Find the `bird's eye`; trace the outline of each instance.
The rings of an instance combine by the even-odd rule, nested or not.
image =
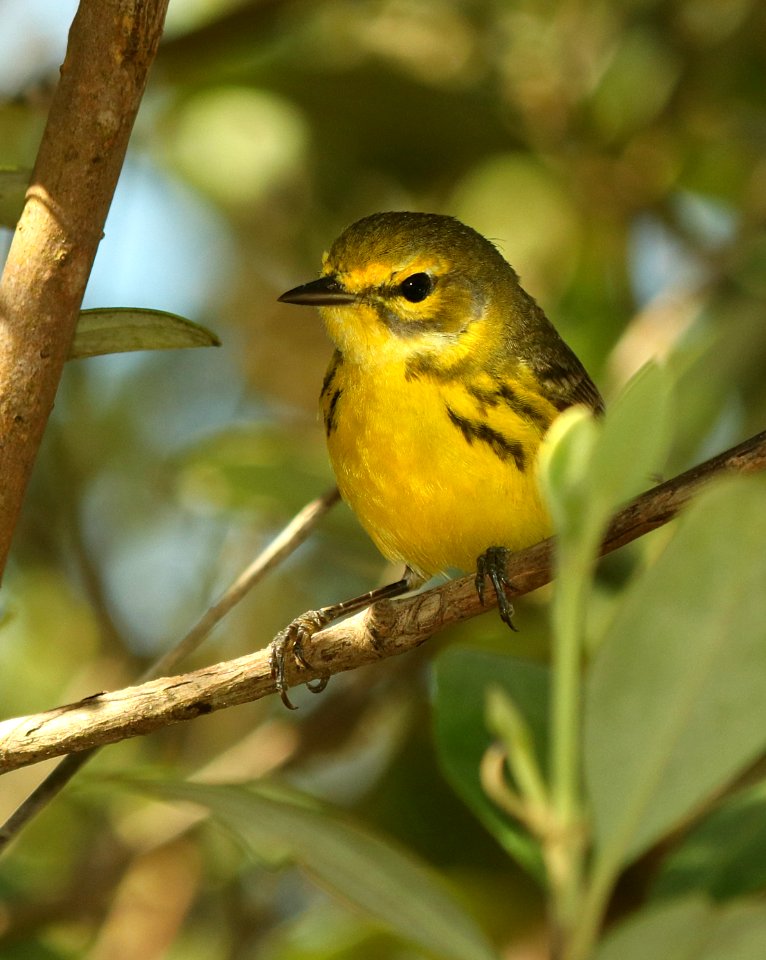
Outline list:
[[[434,286],[434,282],[431,276],[423,271],[412,275],[403,280],[399,286],[399,290],[402,296],[410,302],[415,303],[423,301],[432,291]]]

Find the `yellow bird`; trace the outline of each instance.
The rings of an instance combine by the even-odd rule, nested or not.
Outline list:
[[[521,287],[517,274],[490,241],[452,217],[434,214],[391,212],[368,216],[347,228],[324,256],[320,278],[282,294],[280,301],[317,306],[336,349],[321,388],[321,404],[330,457],[341,494],[386,558],[406,564],[406,577],[372,598],[402,592],[449,568],[476,572],[480,597],[488,575],[496,590],[501,614],[511,627],[511,608],[504,591],[504,556],[548,537],[552,530],[536,479],[536,453],[552,420],[567,407],[580,402],[597,412],[604,410],[601,396],[576,355],[563,341],[533,298]],[[369,595],[299,618],[297,631],[286,631],[273,650],[273,666],[280,694],[287,704],[284,660],[290,650],[305,665],[301,644],[306,634],[369,601]]]

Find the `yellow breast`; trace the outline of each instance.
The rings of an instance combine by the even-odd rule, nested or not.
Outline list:
[[[478,556],[493,545],[518,550],[550,535],[550,523],[539,493],[535,473],[535,456],[543,434],[557,411],[537,394],[517,383],[500,385],[496,379],[451,380],[408,369],[404,363],[388,363],[373,370],[337,360],[326,377],[322,400],[330,455],[340,491],[383,554],[428,576],[452,568],[473,571]]]

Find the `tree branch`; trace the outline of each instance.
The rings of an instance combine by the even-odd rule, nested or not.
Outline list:
[[[94,0],[82,0],[70,31],[67,51],[22,212],[0,282],[0,476],[0,573],[4,568],[24,494],[72,340],[79,310],[145,85],[160,39],[168,0],[120,0],[107,4]]]
[[[174,668],[199,647],[213,629],[226,615],[269,572],[301,545],[313,530],[318,522],[340,499],[340,492],[335,487],[307,504],[268,545],[249,566],[245,568],[181,640],[152,664],[139,679],[139,683],[161,676]]]
[[[288,556],[305,540],[324,514],[338,502],[340,496],[336,487],[307,504],[265,548],[206,611],[180,641],[152,664],[138,680],[139,684],[172,670],[204,641],[214,627],[267,573]],[[71,753],[64,757],[0,827],[0,854],[31,819],[54,799],[83,766],[97,753],[100,745],[96,744],[75,753]]]
[[[269,651],[267,647],[256,653],[172,678],[164,678],[110,693],[97,694],[81,701],[35,715],[8,720],[0,724],[0,773],[48,758],[147,733],[164,726],[266,696],[275,690],[269,667]],[[442,629],[482,613],[472,577],[464,577],[410,598],[380,603],[345,621],[319,632],[306,644],[305,653],[316,669],[308,672],[295,663],[289,669],[292,684],[352,669],[411,650]],[[753,473],[766,469],[766,431],[728,451],[644,493],[621,510],[612,523],[602,546],[604,555],[668,522],[692,497],[704,483],[724,472]],[[512,556],[507,569],[515,597],[529,592],[552,580],[553,538]]]

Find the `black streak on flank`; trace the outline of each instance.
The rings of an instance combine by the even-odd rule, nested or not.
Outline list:
[[[505,383],[500,383],[497,389],[487,390],[468,385],[467,390],[480,406],[483,412],[488,408],[496,408],[501,402],[511,410],[518,418],[535,425],[542,433],[549,427],[551,419],[529,402],[517,394],[512,387]]]
[[[538,426],[542,431],[546,431],[552,419],[547,416],[523,398],[518,395],[510,385],[503,383],[498,390],[498,394],[511,410],[523,419],[531,422]]]
[[[338,370],[342,362],[343,357],[340,351],[336,351],[333,355],[329,366],[324,377],[320,394],[320,398],[324,398],[331,386]]]
[[[496,408],[500,401],[500,393],[496,391],[486,391],[470,383],[465,386],[468,393],[479,405],[483,414],[487,408]]]
[[[487,444],[499,459],[503,461],[513,458],[517,469],[523,472],[526,466],[526,460],[523,445],[517,441],[509,440],[500,433],[490,427],[485,423],[461,417],[447,406],[447,413],[451,422],[459,429],[466,441],[470,444],[475,440]]]
[[[342,389],[337,389],[332,396],[326,409],[324,418],[326,434],[329,436],[336,427],[335,417],[336,407],[342,393]]]
[[[406,361],[405,372],[405,380],[410,381],[425,378],[441,383],[452,382],[460,377],[471,366],[471,359],[463,358],[450,366],[440,365],[438,358],[432,352],[415,353]]]

